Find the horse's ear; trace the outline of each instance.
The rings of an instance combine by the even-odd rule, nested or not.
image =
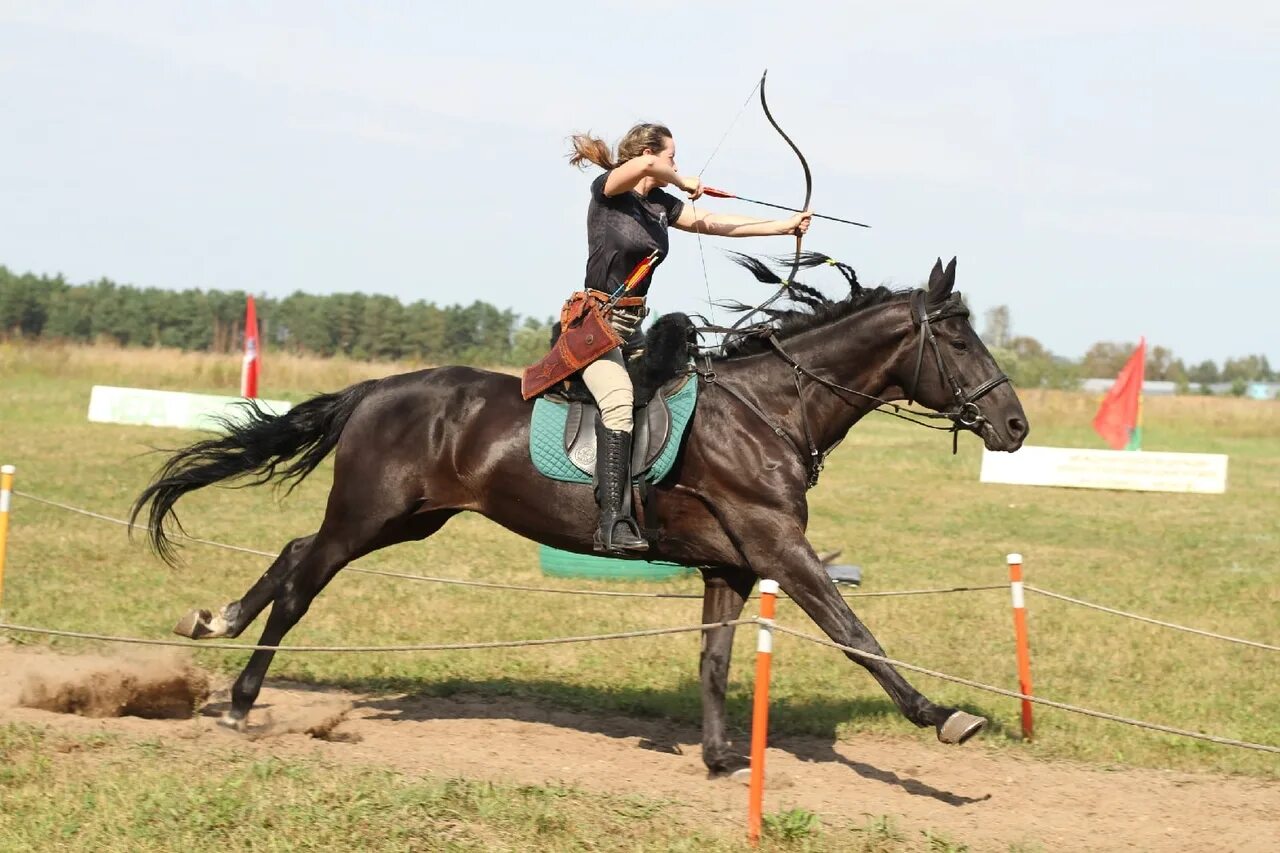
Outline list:
[[[956,260],[954,256],[945,269],[942,268],[940,258],[935,266],[930,278],[928,294],[928,301],[935,304],[945,301],[951,293],[955,282]]]
[[[940,258],[938,258],[931,272],[928,282],[927,289],[931,295],[940,288],[943,275],[943,266]]]

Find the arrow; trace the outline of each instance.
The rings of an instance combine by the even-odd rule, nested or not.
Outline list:
[[[607,307],[612,307],[622,296],[635,288],[648,274],[657,263],[662,253],[655,248],[651,253],[640,261],[622,284],[612,293]]]
[[[794,208],[740,196],[728,191],[708,186],[703,186],[703,195],[719,198],[734,199],[754,204],[792,212],[804,212]],[[843,223],[865,228],[872,227],[866,224],[823,214],[813,213],[814,217]]]

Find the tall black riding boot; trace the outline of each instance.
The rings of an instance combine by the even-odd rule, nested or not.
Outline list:
[[[631,553],[647,551],[648,543],[641,537],[638,525],[629,512],[630,468],[632,437],[629,432],[608,430],[598,420],[596,424],[597,446],[596,469],[597,481],[596,496],[600,509],[599,527],[595,535],[593,550],[616,553]]]

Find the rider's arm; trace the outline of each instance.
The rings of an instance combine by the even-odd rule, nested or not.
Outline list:
[[[799,230],[807,230],[811,214],[799,213],[785,220],[762,220],[748,216],[720,213],[712,213],[704,209],[700,210],[687,203],[673,224],[678,229],[695,233],[729,237],[772,236],[795,234]]]
[[[612,197],[633,190],[641,180],[650,176],[663,184],[668,184],[690,193],[697,184],[697,180],[683,177],[669,164],[656,155],[641,155],[625,162],[609,172],[604,185],[604,195]]]

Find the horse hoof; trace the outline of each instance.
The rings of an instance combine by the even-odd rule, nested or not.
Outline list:
[[[207,634],[208,630],[208,623],[212,616],[211,612],[207,610],[192,610],[183,616],[175,625],[173,629],[174,634],[191,639],[198,639]]]
[[[940,742],[948,744],[963,744],[982,730],[988,722],[986,718],[970,714],[957,710],[938,728],[937,735]]]
[[[708,772],[708,778],[730,778],[734,772],[750,766],[750,757],[735,750],[726,743],[703,745],[702,756],[703,762]]]
[[[216,616],[209,610],[198,609],[190,611],[179,620],[172,630],[174,634],[195,640],[217,638],[226,636],[228,624],[220,611]]]
[[[708,771],[708,778],[738,780],[738,773],[749,772],[750,762],[748,756],[731,753],[726,753],[718,758],[706,763]]]
[[[247,729],[247,715],[239,716],[228,710],[220,716],[217,721],[218,725],[234,731],[238,733],[244,733]]]

